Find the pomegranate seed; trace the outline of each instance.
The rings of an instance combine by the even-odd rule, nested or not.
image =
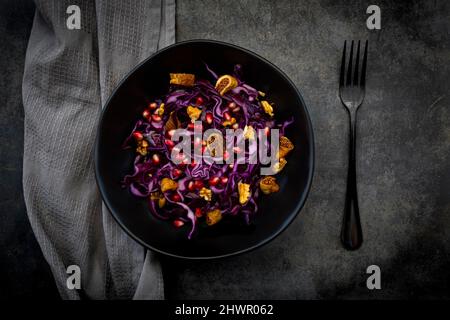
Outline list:
[[[221,177],[220,180],[221,184],[225,185],[226,184],[228,183],[228,178],[224,176],[225,177]]]
[[[156,154],[155,153],[152,157],[152,161],[154,164],[158,164],[160,163],[160,159],[158,155]]]
[[[213,114],[209,112],[207,113],[206,114],[205,119],[208,124],[212,124],[213,120]]]
[[[229,152],[228,151],[224,151],[223,156],[224,160],[227,160],[229,157]]]
[[[189,131],[190,130],[194,130],[194,123],[189,123],[187,127]]]
[[[196,162],[194,160],[188,165],[192,168],[196,166]]]
[[[134,133],[132,134],[135,139],[138,140],[142,140],[143,138],[143,134],[141,132],[137,131],[134,131],[136,132],[132,132]]]
[[[232,120],[231,119],[231,115],[227,112],[223,112],[225,113],[223,114],[225,119],[228,121]]]
[[[202,181],[200,180],[195,180],[193,184],[194,184],[195,189],[202,189],[204,185]]]
[[[181,201],[181,197],[178,193],[174,193],[172,196],[172,200],[175,202],[179,202]]]
[[[166,138],[165,143],[169,148],[173,148],[175,145],[175,143],[171,140],[167,139]]]
[[[206,146],[204,145],[202,145],[202,154],[204,154],[206,150]]]
[[[173,168],[172,174],[174,178],[177,178],[181,176],[182,172],[182,171],[176,168],[174,170]]]
[[[203,214],[200,208],[196,208],[195,211],[195,215],[198,219],[199,218],[203,216]]]
[[[209,179],[209,184],[212,186],[216,186],[219,182],[220,178],[219,180],[219,177],[213,177]]]
[[[184,222],[180,220],[174,220],[173,223],[174,226],[178,228],[184,225]]]
[[[161,116],[157,115],[158,114],[153,114],[152,116],[152,120],[156,122],[158,122],[162,120]]]
[[[157,103],[154,102],[149,104],[149,108],[152,110],[154,110],[158,107]]]
[[[270,128],[266,126],[264,129],[264,134],[267,136],[271,135],[270,134]]]
[[[189,181],[188,185],[187,187],[189,191],[194,191],[195,189],[194,183],[193,181]]]
[[[243,150],[239,147],[233,147],[233,151],[238,154],[240,154],[242,151]]]
[[[197,97],[196,101],[196,105],[201,106],[199,105],[203,105],[204,101],[202,97],[200,96],[198,97]]]
[[[233,109],[237,107],[235,106],[237,106],[235,102],[231,102],[228,104],[228,108]]]
[[[142,116],[146,119],[148,120],[149,119],[151,115],[150,111],[146,109],[146,110],[143,111]]]

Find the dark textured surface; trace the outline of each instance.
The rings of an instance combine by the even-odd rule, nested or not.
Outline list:
[[[43,298],[59,298],[51,274],[33,234],[27,217],[22,192],[23,117],[23,110],[21,89],[24,61],[28,37],[31,29],[34,7],[31,1],[2,0],[0,4],[0,120],[0,262],[0,299],[8,297],[23,298],[30,297]]]
[[[449,4],[445,1],[396,1],[391,3],[376,1],[382,9],[382,31],[370,31],[365,27],[366,7],[374,1],[230,1],[225,5],[220,1],[199,1],[178,1],[177,41],[195,38],[209,38],[227,41],[249,48],[269,59],[286,72],[302,91],[312,117],[316,139],[316,171],[311,193],[305,208],[286,232],[266,247],[244,256],[222,261],[176,264],[170,297],[181,298],[375,298],[450,297],[450,255],[449,158],[450,154],[449,39]],[[367,97],[359,112],[357,157],[358,161],[360,208],[365,242],[358,252],[349,252],[342,249],[339,239],[346,177],[348,124],[346,114],[337,97],[338,69],[344,39],[369,39],[370,45]],[[382,272],[382,291],[367,291],[365,269],[372,264],[380,265]]]
[[[244,46],[271,60],[287,73],[302,91],[312,117],[316,139],[316,172],[310,196],[303,211],[285,233],[264,248],[236,258],[207,262],[164,261],[167,293],[169,298],[353,298],[450,298],[450,196],[448,192],[450,184],[450,66],[449,20],[450,8],[448,1],[377,1],[382,11],[382,31],[368,31],[365,26],[367,6],[374,2],[358,1],[227,1],[191,1],[178,1],[177,16],[177,40],[204,38],[222,40]],[[0,51],[2,55],[0,85],[0,179],[1,183],[0,270],[3,280],[0,286],[0,296],[55,296],[51,278],[30,230],[21,194],[22,110],[20,90],[24,54],[33,11],[32,5],[17,4],[13,1],[2,1],[0,9]],[[345,112],[337,97],[337,78],[343,40],[369,38],[370,44],[367,97],[359,112],[357,157],[358,161],[360,208],[365,241],[360,251],[348,252],[342,249],[339,239],[346,177],[348,124]],[[382,271],[382,290],[370,291],[365,287],[367,265],[378,264]]]

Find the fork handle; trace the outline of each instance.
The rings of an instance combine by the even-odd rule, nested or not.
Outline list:
[[[349,250],[355,250],[359,248],[363,242],[362,231],[361,227],[357,194],[356,173],[356,112],[349,111],[350,125],[349,133],[350,133],[348,174],[347,179],[347,186],[343,221],[341,233],[341,240],[345,248]]]

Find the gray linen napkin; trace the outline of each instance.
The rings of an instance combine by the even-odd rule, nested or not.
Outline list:
[[[115,222],[102,204],[95,182],[93,160],[93,147],[100,110],[115,86],[132,67],[157,50],[175,41],[175,0],[110,0],[106,1],[82,0],[37,0],[35,17],[27,51],[23,83],[23,98],[25,114],[25,137],[23,175],[24,195],[30,222],[45,257],[51,268],[61,296],[65,299],[78,299],[84,295],[93,299],[160,299],[164,297],[162,277],[159,263],[152,253],[148,252],[125,234]],[[81,291],[67,289],[66,281],[68,276],[66,270],[69,265],[79,265],[81,272]],[[70,14],[65,12],[70,5],[78,5],[81,10],[81,30],[67,30],[66,21]]]

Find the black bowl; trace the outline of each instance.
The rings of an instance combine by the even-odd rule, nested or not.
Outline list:
[[[104,202],[121,227],[133,238],[147,248],[170,256],[193,259],[203,259],[229,256],[248,251],[267,243],[283,231],[294,219],[304,204],[308,194],[313,176],[314,158],[313,130],[306,106],[301,95],[294,85],[282,71],[265,59],[245,49],[230,44],[207,40],[196,40],[178,43],[162,50],[147,59],[132,70],[116,88],[102,112],[95,149],[95,166],[97,182]],[[287,131],[287,135],[295,145],[295,149],[287,156],[288,163],[282,172],[277,176],[280,186],[280,192],[259,198],[259,211],[250,225],[233,221],[220,223],[215,226],[201,229],[191,240],[186,239],[190,226],[176,229],[169,222],[159,220],[150,214],[146,201],[135,197],[126,189],[122,188],[120,183],[124,176],[132,171],[133,151],[124,151],[121,146],[144,108],[146,102],[167,92],[170,72],[194,73],[200,78],[211,79],[205,68],[205,62],[218,74],[231,74],[234,64],[241,64],[243,68],[243,77],[246,82],[267,94],[269,100],[275,103],[275,111],[277,119],[287,119],[293,116],[294,122]]]

